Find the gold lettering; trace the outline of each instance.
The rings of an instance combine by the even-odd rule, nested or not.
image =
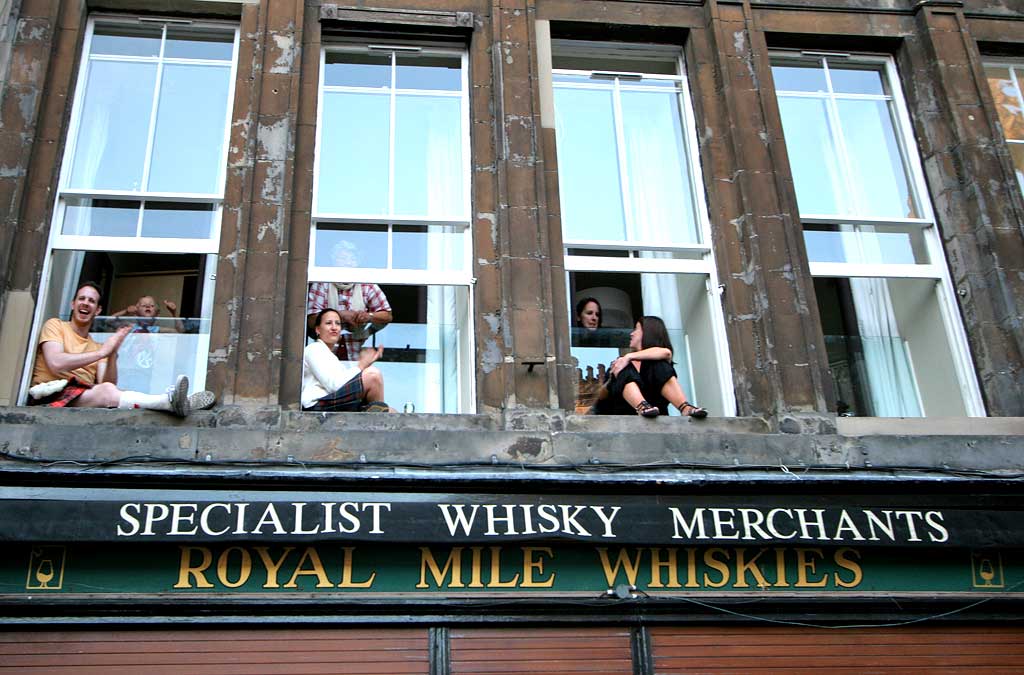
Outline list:
[[[763,548],[748,561],[744,560],[746,553],[746,549],[741,547],[736,549],[736,569],[737,575],[734,587],[739,588],[744,588],[749,586],[746,580],[746,576],[748,572],[753,575],[756,585],[761,588],[768,588],[770,585],[756,564],[759,557],[769,549]]]
[[[443,569],[440,569],[429,547],[419,547],[421,552],[421,572],[419,582],[415,588],[429,588],[425,578],[428,566],[434,579],[434,583],[440,588],[451,571],[451,581],[446,585],[450,588],[460,588],[465,587],[461,580],[461,558],[463,547],[456,547],[452,548]]]
[[[542,553],[553,559],[553,553],[551,547],[522,547],[523,555],[523,582],[521,586],[525,588],[534,587],[552,587],[555,579],[555,573],[553,573],[545,580],[534,580],[534,570],[539,575],[544,575],[544,559],[534,559],[535,554]]]
[[[665,587],[674,588],[681,588],[678,578],[677,559],[677,549],[673,547],[664,549],[667,551],[667,560],[662,560],[660,551],[663,549],[657,548],[649,548],[651,556],[651,579],[649,587],[654,588],[661,588]],[[667,585],[662,582],[662,572],[663,570],[668,572],[668,581]]]
[[[204,573],[212,563],[212,553],[209,548],[200,546],[179,546],[181,551],[178,582],[172,588],[192,588],[190,577],[194,577],[197,588],[211,588],[215,586],[207,580]],[[193,552],[199,552],[202,557],[201,562],[197,565],[193,565],[191,561]]]
[[[820,548],[797,548],[797,578],[796,587],[823,587],[827,585],[827,578],[823,576],[822,578],[816,581],[809,580],[806,572],[816,573],[816,561],[807,557],[812,553],[819,558],[824,557]]]
[[[705,586],[716,588],[721,588],[729,583],[730,575],[730,570],[727,563],[714,557],[717,554],[721,554],[725,561],[729,560],[729,553],[724,549],[715,547],[706,550],[703,557],[706,566],[718,571],[720,575],[720,579],[714,582],[706,571],[704,574],[703,581]]]
[[[284,548],[283,552],[278,560],[274,561],[270,556],[268,552],[268,547],[264,546],[257,546],[253,548],[259,556],[266,570],[266,580],[262,588],[279,588],[278,577],[279,570],[287,557],[294,548],[290,546]]]
[[[316,587],[319,588],[329,588],[334,586],[328,577],[316,549],[310,546],[305,549],[297,564],[294,572],[289,581],[283,586],[286,588],[297,588],[296,580],[300,576],[316,576],[318,581]],[[304,569],[304,565],[308,560],[312,566],[310,569]]]
[[[785,556],[786,552],[786,548],[777,547],[775,550],[776,566],[777,578],[775,584],[775,588],[789,587]]]
[[[336,586],[340,588],[371,588],[376,576],[376,571],[371,572],[369,579],[363,582],[355,582],[352,580],[353,558],[353,553],[356,547],[342,547],[344,552],[342,578],[341,582]]]
[[[695,588],[699,587],[699,583],[697,577],[696,555],[697,549],[692,547],[685,549],[687,556],[687,580],[685,586],[688,588]]]
[[[226,548],[218,557],[217,570],[217,574],[218,578],[223,585],[229,588],[236,588],[245,584],[248,580],[250,576],[252,567],[252,558],[248,551],[241,547],[237,546]],[[235,582],[231,582],[228,577],[228,572],[229,558],[232,551],[238,551],[240,554],[240,566],[239,577]]]
[[[498,546],[489,547],[491,554],[490,576],[487,586],[489,588],[510,588],[514,587],[518,584],[520,577],[518,573],[510,581],[502,581],[500,578],[501,570],[500,568],[502,547]]]
[[[844,580],[838,571],[834,573],[834,582],[837,587],[852,588],[859,586],[863,578],[862,569],[859,563],[851,559],[850,555],[860,558],[860,554],[854,548],[844,547],[835,551],[834,558],[836,565],[853,573],[853,577],[848,581]]]
[[[471,559],[471,580],[468,587],[475,588],[483,588],[482,575],[482,564],[481,560],[483,547],[476,546],[470,548],[472,556]]]
[[[636,549],[635,557],[631,560],[628,555],[627,549],[623,548],[619,549],[615,564],[613,567],[608,556],[608,549],[603,547],[598,547],[597,550],[606,580],[609,587],[614,586],[620,569],[624,569],[628,583],[636,587],[637,578],[642,554],[642,549]]]

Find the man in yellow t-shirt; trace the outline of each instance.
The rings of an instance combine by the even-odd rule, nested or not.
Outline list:
[[[148,394],[132,391],[122,391],[117,386],[117,352],[132,327],[123,326],[102,344],[92,339],[89,333],[93,320],[101,311],[99,286],[87,281],[76,291],[72,304],[70,322],[53,318],[46,322],[41,333],[34,365],[29,405],[43,405],[53,407],[75,407],[140,408],[166,411],[184,417],[194,409],[206,409],[216,401],[212,392],[204,391],[188,395],[188,378],[181,374],[166,394]],[[66,386],[60,386],[59,380],[67,380]]]

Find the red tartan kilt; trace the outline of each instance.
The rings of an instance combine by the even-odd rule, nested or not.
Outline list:
[[[41,399],[35,399],[29,398],[28,405],[32,406],[63,407],[67,407],[85,392],[94,386],[78,382],[76,378],[71,378],[63,390]]]

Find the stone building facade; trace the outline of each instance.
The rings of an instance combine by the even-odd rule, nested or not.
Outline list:
[[[386,0],[346,3],[293,0],[14,0],[0,10],[0,272],[0,468],[12,510],[36,500],[55,522],[60,504],[79,501],[83,523],[101,522],[108,501],[170,503],[163,490],[194,492],[196,501],[221,504],[225,491],[288,491],[274,500],[312,501],[320,489],[396,503],[460,493],[475,504],[519,494],[525,502],[608,497],[612,508],[639,508],[636,546],[670,546],[673,538],[641,527],[659,499],[742,499],[766,511],[817,507],[841,531],[846,521],[828,508],[926,509],[964,527],[930,529],[934,547],[986,570],[972,585],[899,586],[842,595],[854,567],[838,536],[805,538],[838,566],[827,591],[772,596],[772,615],[795,624],[826,615],[837,623],[896,623],[952,612],[978,625],[940,638],[967,643],[990,630],[991,616],[1020,617],[1017,509],[1024,421],[1024,17],[1014,0]],[[98,275],[114,311],[145,291],[179,306],[175,334],[154,336],[182,354],[174,363],[218,395],[218,406],[182,422],[143,412],[44,410],[23,407],[41,322],[65,308],[75,284]],[[412,616],[438,674],[493,620],[598,625],[588,639],[625,644],[626,672],[652,672],[680,630],[702,631],[726,614],[673,596],[654,601],[608,578],[614,608],[574,610],[574,589],[541,601],[518,596],[492,615],[465,599],[412,599],[395,590],[377,611],[337,598],[286,596],[279,611],[217,592],[202,599],[221,623],[260,621],[279,627],[293,610],[314,623],[388,623]],[[381,284],[397,318],[372,338],[385,346],[384,378],[400,416],[302,413],[299,405],[310,283]],[[640,314],[665,316],[684,388],[713,413],[709,420],[593,418],[585,394]],[[203,612],[145,583],[131,591],[33,604],[18,588],[4,594],[7,609],[35,629],[81,620],[100,629],[123,606],[146,624]],[[114,545],[119,537],[85,524],[80,531],[11,526],[4,536],[23,545]],[[882,546],[877,569],[908,570],[920,540],[908,515],[909,531]],[[599,344],[574,324],[577,303],[600,296],[607,322]],[[772,530],[780,567],[807,575],[813,564]],[[699,555],[733,538],[717,510]],[[266,538],[257,532],[232,554],[251,563]],[[160,370],[161,351],[131,351],[141,369]],[[733,612],[739,636],[757,636],[757,617]],[[358,262],[335,261],[339,243],[357,249]],[[996,558],[1007,583],[997,588],[987,572]],[[163,371],[139,386],[161,389],[170,375]],[[883,606],[895,594],[914,616]],[[533,557],[519,571],[543,579]],[[422,544],[448,541],[426,527]],[[556,640],[587,650],[568,631]],[[377,540],[404,547],[414,535]],[[1019,652],[1021,634],[1001,637]]]

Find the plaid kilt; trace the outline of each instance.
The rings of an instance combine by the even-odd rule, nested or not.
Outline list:
[[[73,376],[62,390],[41,399],[28,398],[28,406],[68,407],[85,392],[94,386],[78,382]]]
[[[363,407],[363,397],[364,391],[361,372],[344,384],[335,392],[319,399],[311,406],[303,409],[307,411],[334,412],[359,412]]]

